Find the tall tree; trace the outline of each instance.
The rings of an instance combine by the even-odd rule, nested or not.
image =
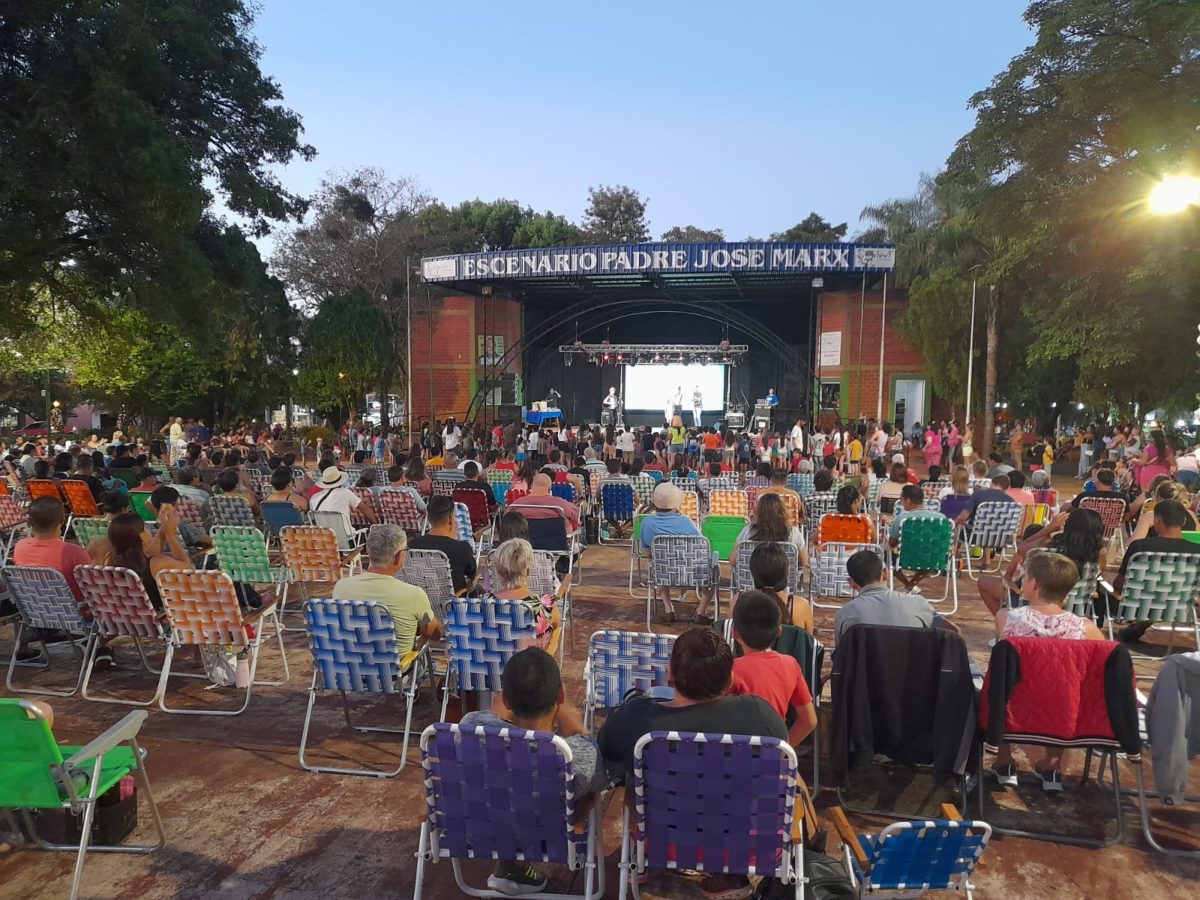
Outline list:
[[[784,232],[773,233],[770,239],[774,241],[824,243],[840,242],[845,239],[848,229],[847,223],[842,223],[836,226],[832,225],[816,212],[812,212],[803,220]]]
[[[561,246],[577,246],[584,242],[583,233],[579,227],[567,221],[563,216],[547,211],[528,215],[525,220],[518,228],[514,235],[513,246],[517,248],[531,248]]]
[[[383,383],[391,364],[392,344],[391,329],[386,317],[365,291],[357,290],[348,294],[328,297],[305,327],[302,342],[303,362],[299,369],[296,397],[302,402],[323,410],[355,413],[365,401],[365,395]]]
[[[642,243],[650,240],[649,224],[646,218],[646,208],[649,198],[644,198],[635,190],[626,186],[601,186],[588,188],[589,202],[582,219],[582,229],[587,239],[595,243]]]
[[[659,240],[679,244],[721,244],[725,242],[725,232],[718,228],[699,228],[694,225],[676,225],[675,227],[666,229]]]
[[[887,242],[896,245],[896,269],[894,275],[897,286],[907,288],[918,275],[927,274],[939,263],[938,233],[942,212],[935,198],[935,183],[931,177],[923,174],[920,179],[917,192],[911,197],[892,199],[862,209],[861,218],[879,230],[859,237],[866,242]]]
[[[241,0],[134,0],[118,3],[101,0],[7,0],[0,15],[0,259],[0,326],[21,324],[34,294],[51,293],[59,305],[85,308],[170,301],[173,284],[207,280],[207,257],[196,244],[195,224],[216,197],[261,235],[272,221],[300,215],[305,201],[283,189],[273,171],[297,155],[309,159],[315,151],[300,142],[300,117],[282,105],[279,85],[259,70],[261,50],[252,37],[253,9]]]
[[[1023,281],[1020,303],[1035,327],[1030,360],[1075,360],[1078,366],[1077,392],[1106,402],[1190,405],[1200,384],[1191,356],[1191,329],[1178,327],[1193,318],[1200,268],[1194,217],[1178,222],[1156,222],[1144,202],[1154,180],[1200,159],[1200,4],[1178,0],[1039,0],[1030,4],[1024,17],[1036,31],[1036,41],[970,101],[978,120],[949,158],[946,180],[964,191],[977,219],[1008,249],[1000,257],[1010,279]],[[1163,380],[1164,363],[1177,377]]]

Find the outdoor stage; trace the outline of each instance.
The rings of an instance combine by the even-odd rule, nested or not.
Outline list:
[[[753,403],[774,387],[779,395],[777,422],[815,416],[829,347],[822,348],[822,299],[833,293],[874,297],[894,265],[894,248],[878,245],[757,242],[710,244],[645,244],[532,249],[427,258],[422,261],[423,283],[451,298],[474,297],[478,356],[468,405],[442,412],[487,422],[520,418],[522,408],[545,399],[552,388],[562,395],[559,405],[568,424],[599,421],[603,396],[613,387],[623,400],[626,424],[661,424],[670,399],[678,392],[685,422],[691,425],[693,393],[702,392],[702,422],[713,423],[733,404],[748,404],[747,418],[753,415]],[[621,359],[619,353],[565,353],[573,344],[600,345],[606,341],[613,345],[693,345],[715,351]],[[725,360],[718,349],[729,344],[747,347],[735,360]],[[488,322],[510,322],[519,314],[520,327],[503,335]],[[665,365],[690,366],[691,371],[654,370]],[[436,358],[436,342],[430,339],[430,358]],[[420,362],[414,362],[414,378],[420,379]],[[414,357],[424,347],[414,338]],[[834,415],[848,412],[834,405]]]

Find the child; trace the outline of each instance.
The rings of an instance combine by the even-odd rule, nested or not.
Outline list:
[[[1055,457],[1053,439],[1049,437],[1043,438],[1042,453],[1042,464],[1045,471],[1050,474],[1054,461]]]
[[[793,657],[782,655],[770,648],[781,632],[781,608],[777,599],[761,591],[755,590],[741,593],[734,608],[733,621],[734,636],[744,655],[734,660],[730,695],[748,694],[758,696],[767,702],[786,720],[789,707],[795,711],[795,719],[789,728],[788,739],[793,746],[799,745],[816,727],[817,719],[812,697],[798,662]]]

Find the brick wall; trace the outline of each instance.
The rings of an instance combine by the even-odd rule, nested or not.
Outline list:
[[[422,309],[415,312],[412,322],[413,386],[414,421],[444,419],[451,414],[461,421],[467,412],[480,381],[490,369],[478,363],[478,336],[497,335],[503,337],[505,352],[515,345],[521,334],[521,308],[518,302],[502,298],[452,296],[435,303],[431,336],[430,317]],[[504,372],[520,374],[520,357],[517,353],[513,362],[505,367]]]

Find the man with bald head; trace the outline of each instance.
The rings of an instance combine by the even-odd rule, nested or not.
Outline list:
[[[511,504],[509,508],[520,512],[530,518],[555,514],[550,512],[541,512],[538,507],[560,509],[567,520],[569,530],[574,531],[580,526],[580,511],[577,505],[552,494],[552,480],[549,474],[542,472],[535,475],[531,487],[530,493]]]

